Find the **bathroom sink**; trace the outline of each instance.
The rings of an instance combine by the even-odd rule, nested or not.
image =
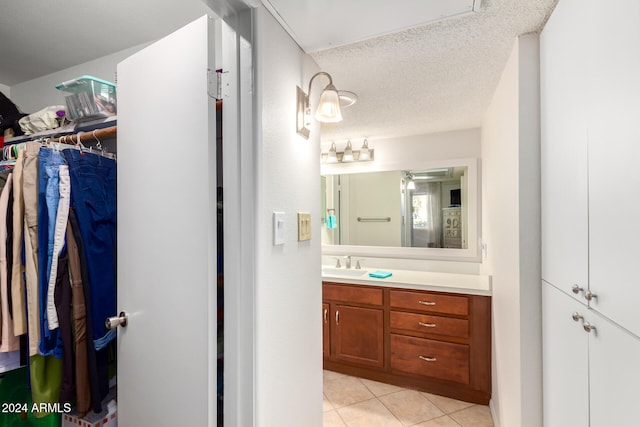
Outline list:
[[[338,276],[362,276],[367,274],[367,270],[357,269],[335,268],[329,267],[325,267],[321,269],[323,275]]]

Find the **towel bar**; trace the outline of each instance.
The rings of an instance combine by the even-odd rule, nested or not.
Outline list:
[[[357,221],[360,222],[389,222],[391,221],[391,217],[357,217]]]

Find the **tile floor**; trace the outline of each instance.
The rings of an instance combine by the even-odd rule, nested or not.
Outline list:
[[[493,422],[488,406],[477,405],[470,403],[359,378],[348,376],[330,371],[323,371],[324,387],[324,427],[401,427],[405,426],[426,427],[493,427]]]

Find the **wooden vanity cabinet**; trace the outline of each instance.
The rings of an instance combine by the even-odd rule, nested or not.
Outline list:
[[[324,349],[324,365],[326,369],[481,404],[488,404],[491,391],[491,346],[490,297],[474,295],[323,282]]]

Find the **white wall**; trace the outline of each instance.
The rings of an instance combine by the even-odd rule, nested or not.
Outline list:
[[[483,236],[488,248],[482,271],[493,276],[493,383],[492,406],[497,425],[505,427],[516,426],[542,426],[540,250],[539,58],[538,36],[533,34],[519,37],[516,41],[483,123],[482,142]]]
[[[318,71],[317,66],[296,44],[269,13],[261,6],[254,10],[255,19],[254,34],[256,52],[255,85],[257,96],[256,126],[257,132],[257,229],[256,254],[257,269],[255,302],[256,318],[256,385],[255,392],[257,427],[320,427],[322,423],[322,347],[320,257],[320,208],[319,131],[317,126],[312,127],[311,138],[307,140],[297,135],[295,129],[296,85],[305,87],[314,72]],[[286,212],[286,243],[281,246],[272,246],[272,211]],[[297,212],[310,212],[312,220],[312,240],[297,242]]]
[[[25,113],[32,113],[51,105],[65,105],[64,98],[67,93],[55,89],[56,85],[62,82],[85,75],[90,75],[108,81],[115,82],[117,64],[122,60],[145,47],[147,43],[115,53],[41,77],[11,86],[11,97],[14,103]]]
[[[10,98],[11,98],[11,88],[8,86],[1,84],[0,85],[0,92],[1,92],[6,96]]]

